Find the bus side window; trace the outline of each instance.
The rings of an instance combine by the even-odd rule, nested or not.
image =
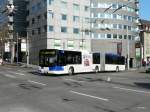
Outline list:
[[[59,66],[63,66],[66,65],[66,58],[64,53],[62,54],[63,53],[59,53],[57,59],[58,57],[58,64]]]
[[[81,55],[77,56],[76,57],[76,62],[77,64],[81,64]]]

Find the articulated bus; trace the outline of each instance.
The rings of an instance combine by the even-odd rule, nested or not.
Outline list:
[[[67,50],[49,49],[44,49],[39,51],[39,72],[43,74],[71,74],[69,75],[76,73],[92,72],[107,71],[120,71],[125,70],[125,61],[124,57],[113,54],[108,54],[94,53],[90,53],[86,51],[77,51]]]

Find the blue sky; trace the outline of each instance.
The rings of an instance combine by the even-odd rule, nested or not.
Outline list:
[[[150,0],[140,0],[140,18],[143,19],[150,20]]]

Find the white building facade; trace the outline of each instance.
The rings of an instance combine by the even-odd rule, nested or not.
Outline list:
[[[29,2],[27,7],[28,11],[28,15],[29,14],[27,18],[28,24],[28,28],[29,46],[30,52],[29,50],[30,63],[34,64],[38,64],[38,54],[40,49],[71,49],[69,50],[76,49],[85,49],[90,50],[90,29],[90,1],[88,0],[33,0]]]

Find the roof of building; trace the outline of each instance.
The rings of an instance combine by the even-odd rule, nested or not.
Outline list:
[[[150,25],[150,21],[149,20],[145,20],[141,19],[140,22],[142,24]]]

